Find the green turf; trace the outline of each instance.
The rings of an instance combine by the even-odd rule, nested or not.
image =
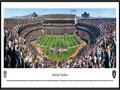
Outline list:
[[[75,53],[78,48],[78,47],[74,48],[70,48],[67,52],[60,53],[60,57],[56,52],[50,53],[47,54],[47,55],[50,59],[55,60],[58,62],[64,60],[65,60],[71,56],[71,55]],[[47,48],[42,48],[42,50],[44,53],[45,55],[47,52],[47,51],[51,50]]]
[[[38,44],[42,46],[56,48],[63,48],[75,46],[80,45],[80,43],[75,37],[75,35],[71,35],[59,36],[60,37],[51,35],[45,35],[45,36]],[[82,41],[81,40],[81,42],[82,42]]]
[[[78,48],[79,47],[84,45],[86,44],[81,41],[79,41],[75,38],[78,36],[74,35],[67,35],[61,36],[49,35],[45,35],[44,38],[43,38],[36,44],[45,48],[42,48],[43,53],[47,55],[50,59],[55,60],[58,62],[64,60],[65,60],[75,53]],[[64,48],[68,48],[68,51],[66,52],[60,52],[60,54],[59,54],[56,52],[50,52],[50,48],[52,47],[53,48],[62,48],[62,49]]]

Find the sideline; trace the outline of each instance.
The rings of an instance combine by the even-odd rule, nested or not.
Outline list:
[[[82,49],[86,44],[85,42],[84,46],[79,46],[79,47],[75,53],[68,58],[66,59],[69,59],[75,57],[81,48]]]
[[[35,42],[39,39],[36,40],[30,43],[38,50],[38,51],[40,54],[49,59],[50,59],[47,55],[42,52],[44,51],[42,51],[40,46],[35,45]],[[40,38],[40,37],[39,36],[39,38]]]

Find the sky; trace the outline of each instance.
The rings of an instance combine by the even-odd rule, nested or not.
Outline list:
[[[52,14],[76,14],[76,16],[81,16],[81,13],[82,15],[85,11],[86,12],[90,14],[90,17],[107,17],[111,18],[116,17],[116,9],[114,8],[73,8],[75,9],[69,8],[61,8],[63,9],[59,8],[54,9],[56,8],[52,9],[52,8],[47,9],[49,8],[5,8],[4,11],[4,18],[8,18],[16,16],[23,16],[31,14],[34,12],[35,12],[39,15]],[[73,12],[70,11],[73,10]],[[74,11],[75,10],[77,11]]]

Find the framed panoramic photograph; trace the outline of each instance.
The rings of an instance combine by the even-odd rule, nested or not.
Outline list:
[[[1,56],[1,86],[4,88],[64,88],[119,88],[119,2],[2,2],[1,5]]]

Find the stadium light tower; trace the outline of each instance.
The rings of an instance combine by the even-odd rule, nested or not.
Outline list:
[[[75,14],[76,16],[76,9],[72,9],[71,12],[71,14]],[[75,19],[75,25],[77,22],[75,17]]]

